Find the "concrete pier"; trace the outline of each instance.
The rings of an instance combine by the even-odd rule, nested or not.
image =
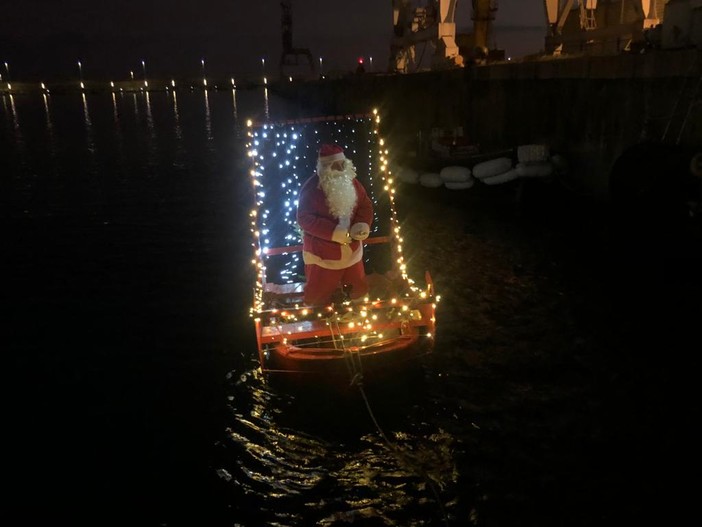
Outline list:
[[[551,151],[561,153],[569,162],[568,184],[582,193],[607,200],[610,170],[620,155],[630,147],[644,140],[652,140],[681,145],[702,150],[702,85],[702,50],[687,49],[643,54],[591,57],[552,58],[518,63],[502,63],[447,71],[400,75],[359,75],[337,80],[273,84],[270,88],[282,96],[299,101],[300,111],[327,115],[364,112],[377,107],[382,113],[385,133],[393,138],[393,144],[421,149],[420,141],[434,128],[462,127],[465,134],[485,152],[537,143],[550,145]]]

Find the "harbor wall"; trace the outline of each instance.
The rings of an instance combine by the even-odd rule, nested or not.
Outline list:
[[[677,143],[702,150],[702,106],[700,102],[702,73],[702,51],[691,49],[618,56],[565,58],[476,66],[456,70],[399,75],[353,75],[343,79],[309,82],[280,82],[270,87],[282,96],[297,101],[300,113],[333,114],[364,113],[376,107],[381,113],[383,132],[400,155],[414,151],[418,163],[422,158],[431,129],[462,128],[465,135],[483,152],[498,151],[526,144],[548,144],[553,153],[560,153],[568,162],[567,182],[573,189],[599,199],[607,199],[610,170],[617,159],[626,149],[645,140]]]

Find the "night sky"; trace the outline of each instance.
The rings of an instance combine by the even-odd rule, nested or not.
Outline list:
[[[84,77],[117,79],[127,78],[130,70],[141,73],[141,60],[145,61],[149,75],[200,75],[201,60],[205,58],[208,75],[259,75],[265,65],[269,75],[277,71],[281,50],[281,8],[278,0],[186,0],[0,0],[0,61],[8,62],[12,81],[70,77],[78,75],[77,61],[81,60]],[[361,0],[321,2],[317,0],[292,0],[293,46],[309,49],[315,60],[322,56],[324,72],[353,70],[357,57],[373,58],[373,71],[386,71],[392,28],[392,0]],[[517,57],[538,51],[543,41],[545,23],[543,0],[501,0],[496,18],[497,46],[506,50],[507,55]],[[470,32],[470,1],[458,1],[456,20],[459,32]],[[533,28],[528,38],[522,36],[517,28]],[[4,65],[0,64],[0,73],[7,75]]]

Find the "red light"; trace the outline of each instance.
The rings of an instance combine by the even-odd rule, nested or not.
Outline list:
[[[358,63],[361,64],[363,64],[364,60],[363,57],[359,57],[358,59]]]

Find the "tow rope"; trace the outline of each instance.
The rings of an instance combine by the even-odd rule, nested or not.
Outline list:
[[[448,527],[449,523],[444,505],[434,482],[420,465],[403,453],[401,449],[388,438],[376,418],[371,406],[363,385],[363,368],[360,351],[351,350],[346,347],[340,325],[338,313],[334,313],[330,318],[329,325],[333,342],[335,347],[342,350],[350,376],[350,386],[356,386],[359,390],[369,415],[379,435],[383,440],[387,448],[395,457],[400,464],[412,468],[425,482],[432,492],[440,509],[445,525]],[[338,344],[334,334],[334,329],[338,332]]]

